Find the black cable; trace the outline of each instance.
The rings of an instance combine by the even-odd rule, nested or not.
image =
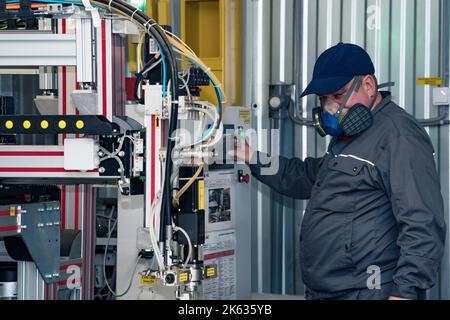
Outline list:
[[[162,215],[161,220],[162,221],[160,231],[160,241],[164,241],[167,237],[166,232],[166,226],[171,226],[172,222],[171,201],[171,191],[170,178],[173,166],[172,159],[172,153],[175,146],[175,141],[171,138],[178,126],[178,108],[177,104],[178,98],[178,68],[174,53],[167,38],[166,38],[164,30],[152,19],[147,16],[140,10],[136,11],[134,7],[127,3],[120,0],[114,0],[109,3],[109,1],[103,0],[99,0],[99,2],[117,9],[131,17],[142,25],[153,25],[147,29],[160,46],[167,60],[169,68],[171,72],[172,97],[171,114],[168,134],[166,168],[165,187],[163,192],[163,196],[161,210]]]
[[[305,126],[314,127],[314,125],[313,121],[310,121],[304,118],[301,118],[295,115],[293,111],[294,107],[294,104],[293,104],[291,99],[289,99],[289,102],[287,108],[288,109],[287,112],[288,116],[292,122],[301,126]]]

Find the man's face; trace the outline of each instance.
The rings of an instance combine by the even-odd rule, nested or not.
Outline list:
[[[345,115],[351,107],[359,103],[369,107],[373,98],[373,87],[374,79],[370,76],[365,76],[363,79],[362,84],[358,91],[354,91],[351,95],[344,108],[341,114],[341,116]],[[334,114],[338,111],[339,107],[343,102],[348,92],[356,79],[357,78],[353,78],[349,83],[339,90],[333,93],[319,96],[320,102],[324,112],[328,112]]]

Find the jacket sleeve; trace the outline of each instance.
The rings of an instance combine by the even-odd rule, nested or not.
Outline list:
[[[249,166],[253,176],[260,181],[281,194],[295,199],[306,200],[310,198],[312,188],[315,182],[318,171],[323,160],[322,158],[308,158],[304,161],[297,158],[289,159],[282,157],[277,157],[271,158],[265,154],[256,152]]]
[[[408,299],[418,299],[419,292],[433,287],[436,283],[440,264],[442,259],[445,241],[446,229],[444,215],[443,199],[441,194],[439,177],[435,166],[432,143],[425,134],[423,135],[400,136],[390,143],[389,148],[390,165],[387,184],[389,185],[392,208],[397,222],[399,233],[397,243],[400,249],[400,257],[394,275],[394,289],[390,295]]]

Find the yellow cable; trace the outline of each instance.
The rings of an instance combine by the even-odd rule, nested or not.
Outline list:
[[[188,182],[187,184],[183,186],[183,188],[179,190],[172,200],[172,205],[176,208],[178,208],[179,204],[179,200],[184,193],[190,188],[199,176],[201,173],[204,167],[205,163],[203,162],[199,167],[195,174],[194,175]]]

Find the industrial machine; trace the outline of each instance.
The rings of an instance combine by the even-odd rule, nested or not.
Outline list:
[[[2,97],[0,122],[0,233],[8,256],[17,262],[17,299],[103,299],[234,299],[250,297],[250,226],[249,191],[242,185],[248,182],[248,173],[226,155],[234,146],[236,134],[243,134],[249,128],[250,110],[238,107],[224,107],[226,97],[220,83],[210,70],[183,41],[132,5],[121,0],[61,1],[0,0],[0,74],[12,77],[26,74],[39,80],[36,88],[11,86],[12,95]],[[217,101],[201,101],[201,88],[210,84],[216,89]],[[136,42],[137,67],[135,72],[127,61],[130,50],[129,42]],[[14,95],[30,95],[34,105],[23,103],[19,109]]]

